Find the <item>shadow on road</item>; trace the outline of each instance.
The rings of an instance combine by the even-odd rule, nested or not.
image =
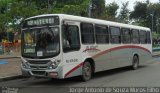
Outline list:
[[[33,86],[40,85],[51,86],[55,86],[59,87],[66,86],[66,87],[72,85],[80,83],[84,83],[91,82],[93,80],[98,80],[103,77],[106,77],[114,75],[121,73],[123,73],[131,71],[136,71],[136,70],[132,70],[128,67],[122,67],[124,68],[120,68],[109,70],[96,73],[95,74],[92,79],[92,80],[85,82],[84,82],[79,78],[81,77],[75,77],[64,79],[48,79],[50,80],[46,79],[38,79],[40,80],[36,79],[34,80],[37,82],[31,82],[30,84]],[[143,68],[147,66],[140,66],[139,69],[136,69],[139,70]]]
[[[124,73],[130,71],[137,71],[135,70],[133,70],[129,67],[121,67],[123,68],[118,68],[104,71],[99,72],[94,75],[93,79],[97,79],[98,78],[110,76],[120,73]],[[139,70],[147,66],[139,66],[139,68],[137,70]]]

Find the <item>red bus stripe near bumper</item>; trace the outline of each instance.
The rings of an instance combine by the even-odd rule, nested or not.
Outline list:
[[[83,62],[79,64],[75,67],[67,72],[64,77],[66,77],[71,73],[83,65],[84,62]]]

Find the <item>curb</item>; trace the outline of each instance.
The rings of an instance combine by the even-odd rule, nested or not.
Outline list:
[[[152,55],[152,57],[160,57],[160,55]]]
[[[17,57],[1,57],[0,59],[7,59],[18,58],[22,58],[19,56],[15,56]]]
[[[16,75],[18,76],[11,76],[0,78],[0,82],[5,81],[17,79],[24,78],[24,76],[20,75]]]

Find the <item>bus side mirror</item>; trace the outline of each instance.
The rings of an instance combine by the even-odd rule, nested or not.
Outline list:
[[[64,35],[68,36],[66,35],[70,34],[68,32],[68,24],[63,24]]]
[[[63,47],[66,48],[70,48],[70,45],[68,40],[64,39],[63,42]]]

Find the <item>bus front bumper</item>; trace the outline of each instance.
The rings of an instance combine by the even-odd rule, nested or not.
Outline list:
[[[30,76],[37,77],[51,78],[59,78],[59,79],[63,78],[62,71],[62,67],[58,67],[55,69],[48,69],[44,70],[38,69],[34,69],[24,68],[21,64],[21,68],[22,74],[23,76],[32,77]]]

